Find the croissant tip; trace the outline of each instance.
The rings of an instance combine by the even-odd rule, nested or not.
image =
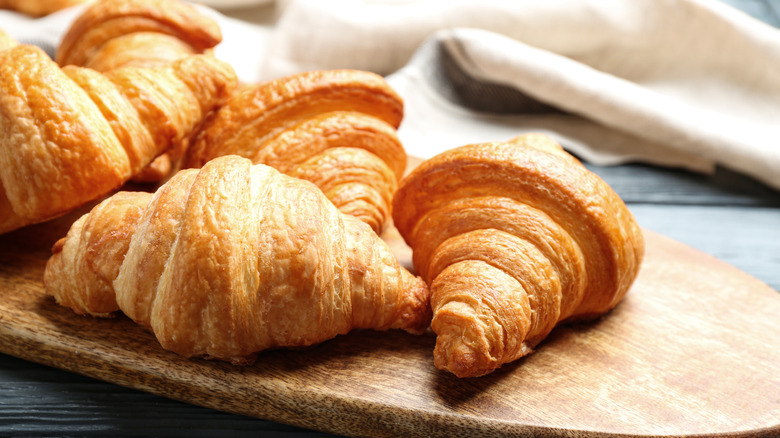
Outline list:
[[[404,310],[400,319],[400,327],[409,333],[418,335],[425,333],[430,326],[432,318],[432,309],[430,303],[430,290],[425,282],[419,277],[412,277],[407,286],[407,293],[409,297],[409,303]]]
[[[502,354],[496,355],[492,350],[490,340],[475,322],[464,315],[452,309],[438,307],[436,316],[432,322],[432,327],[437,336],[433,354],[436,368],[449,372],[460,378],[469,377],[478,377],[491,373],[500,367],[505,361]]]
[[[458,345],[453,349],[449,351],[442,351],[447,349],[444,343],[441,349],[438,340],[434,356],[434,364],[438,369],[450,372],[459,378],[472,377],[479,377],[490,373],[498,367],[495,364],[487,363],[483,360],[483,355],[463,344]]]
[[[65,237],[62,237],[55,242],[51,249],[52,256],[61,253],[64,247],[66,239]]]

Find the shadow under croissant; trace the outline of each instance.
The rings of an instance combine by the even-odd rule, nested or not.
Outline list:
[[[533,349],[533,352],[514,361],[504,364],[499,368],[484,376],[475,377],[459,378],[447,371],[438,370],[433,384],[436,392],[445,404],[455,409],[462,405],[474,406],[473,400],[494,386],[502,384],[506,381],[516,382],[528,382],[532,377],[524,370],[531,367],[536,375],[541,371],[552,376],[557,376],[561,374],[561,370],[553,366],[547,366],[549,356],[555,356],[561,354],[562,346],[568,346],[577,345],[579,341],[585,342],[589,335],[600,333],[599,326],[608,322],[609,318],[604,318],[611,313],[618,312],[621,307],[626,307],[631,298],[627,298],[609,313],[592,320],[563,323],[555,328],[545,339]],[[569,349],[567,355],[576,360],[577,354]],[[523,386],[517,386],[514,391],[523,391]]]
[[[66,235],[73,223],[83,215],[88,213],[98,204],[118,191],[140,191],[152,193],[158,188],[158,184],[144,184],[128,182],[117,189],[70,211],[65,212],[58,216],[5,233],[0,235],[0,246],[15,247],[24,251],[10,250],[10,253],[26,254],[32,252],[38,253],[45,252],[42,259],[46,260],[51,254],[51,249],[55,242]]]
[[[26,255],[36,255],[35,260],[43,262],[38,280],[42,279],[44,262],[51,254],[51,248],[56,241],[66,235],[73,222],[89,211],[103,199],[101,198],[84,205],[60,216],[38,223],[26,226],[0,235],[0,247],[8,248],[7,253],[22,257]]]
[[[160,358],[174,365],[183,363],[197,367],[215,368],[257,376],[270,375],[286,376],[291,370],[306,374],[306,368],[311,368],[313,372],[329,372],[348,371],[352,365],[367,360],[389,362],[408,359],[410,354],[424,361],[429,361],[434,371],[431,354],[435,340],[433,333],[429,331],[422,335],[413,335],[398,329],[379,331],[368,329],[355,329],[347,333],[314,345],[302,347],[282,347],[263,350],[253,356],[253,362],[237,365],[221,360],[214,360],[203,357],[188,358],[164,349],[150,330],[136,323],[119,311],[106,318],[100,318],[87,315],[79,315],[58,305],[51,296],[39,296],[37,302],[32,305],[34,311],[52,325],[65,338],[75,337],[85,341],[87,336],[95,336],[94,342],[96,347],[102,350],[115,348],[120,355],[128,351],[140,356]],[[60,357],[48,364],[56,367],[78,372],[75,357]],[[105,363],[110,364],[113,358],[105,358]]]

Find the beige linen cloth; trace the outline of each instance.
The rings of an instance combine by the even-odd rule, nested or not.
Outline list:
[[[454,146],[479,141],[504,140],[525,131],[547,132],[558,138],[566,148],[595,163],[606,164],[635,161],[706,171],[718,164],[752,176],[780,190],[780,31],[715,0],[448,0],[288,0],[270,40],[261,74],[269,78],[309,69],[352,68],[371,70],[386,75],[405,99],[407,111],[400,133],[409,153],[425,157]]]
[[[356,68],[384,74],[405,100],[406,114],[399,133],[408,153],[424,158],[466,143],[505,140],[525,132],[549,132],[568,149],[594,164],[641,162],[708,172],[718,164],[746,174],[780,190],[780,31],[714,0],[289,0],[277,3],[279,19],[266,26],[250,25],[205,8],[221,25],[225,37],[215,53],[233,65],[244,82],[255,82],[311,69]],[[52,54],[61,36],[81,9],[74,8],[35,20],[0,10],[0,27],[22,41],[39,44]]]

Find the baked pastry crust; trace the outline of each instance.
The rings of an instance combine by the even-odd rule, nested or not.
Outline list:
[[[429,292],[424,282],[401,267],[387,245],[367,225],[338,211],[315,185],[237,156],[226,156],[210,161],[201,169],[184,169],[175,175],[154,194],[119,192],[76,221],[66,237],[56,244],[43,276],[47,291],[60,303],[80,313],[103,315],[119,310],[154,332],[163,347],[188,357],[206,357],[240,363],[252,362],[255,353],[269,348],[310,346],[357,328],[382,330],[397,328],[420,334],[430,323]]]
[[[102,74],[90,69],[68,66],[61,69],[39,47],[20,45],[0,52],[0,131],[6,134],[0,137],[0,204],[0,233],[57,216],[111,192],[137,173],[154,158],[191,131],[207,113],[222,102],[236,85],[235,73],[226,63],[204,56],[187,57],[160,69],[124,68]]]
[[[211,55],[215,46],[222,41],[221,30],[216,22],[190,5],[178,0],[103,0],[89,6],[73,23],[64,36],[56,55],[57,62],[61,65],[76,65],[104,72],[123,67],[154,67],[163,66],[180,58],[197,54]],[[181,144],[177,144],[169,151],[157,157],[145,168],[133,177],[133,181],[152,183],[161,181],[177,169],[188,139],[183,139]]]
[[[91,68],[103,72],[126,66],[150,67],[168,63],[185,56],[207,53],[222,40],[221,31],[217,23],[190,5],[177,0],[103,0],[90,5],[71,25],[63,37],[54,59],[61,65],[73,65]]]
[[[234,154],[249,158],[254,162],[270,165],[286,173],[310,180],[319,186],[342,211],[360,218],[379,233],[390,216],[391,197],[406,167],[406,154],[396,134],[403,116],[403,102],[382,77],[369,72],[353,70],[330,70],[301,73],[260,84],[245,86],[207,121],[192,142],[185,156],[184,167],[198,167],[218,156]]]
[[[432,327],[437,336],[434,358],[436,366],[463,377],[484,375],[530,352],[558,323],[597,317],[609,311],[622,299],[638,274],[644,250],[643,235],[633,216],[618,195],[604,182],[547,136],[530,133],[505,143],[490,143],[470,145],[448,151],[425,162],[404,179],[394,197],[393,217],[396,227],[412,249],[415,269],[431,287],[433,316]]]

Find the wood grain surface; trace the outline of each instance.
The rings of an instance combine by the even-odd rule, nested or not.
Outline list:
[[[433,333],[417,337],[400,332],[357,331],[305,350],[265,352],[252,367],[242,368],[223,363],[184,359],[161,349],[153,336],[124,317],[102,320],[79,316],[57,305],[43,293],[41,278],[51,245],[83,210],[57,220],[0,236],[0,352],[198,405],[344,435],[379,436],[471,436],[488,433],[520,435],[589,437],[611,435],[674,436],[697,435],[773,436],[780,433],[780,378],[776,372],[780,359],[780,295],[760,281],[712,257],[656,233],[647,231],[647,256],[637,283],[616,310],[597,322],[558,328],[533,354],[484,378],[460,379],[432,367]],[[409,251],[392,228],[383,236],[408,267]]]

